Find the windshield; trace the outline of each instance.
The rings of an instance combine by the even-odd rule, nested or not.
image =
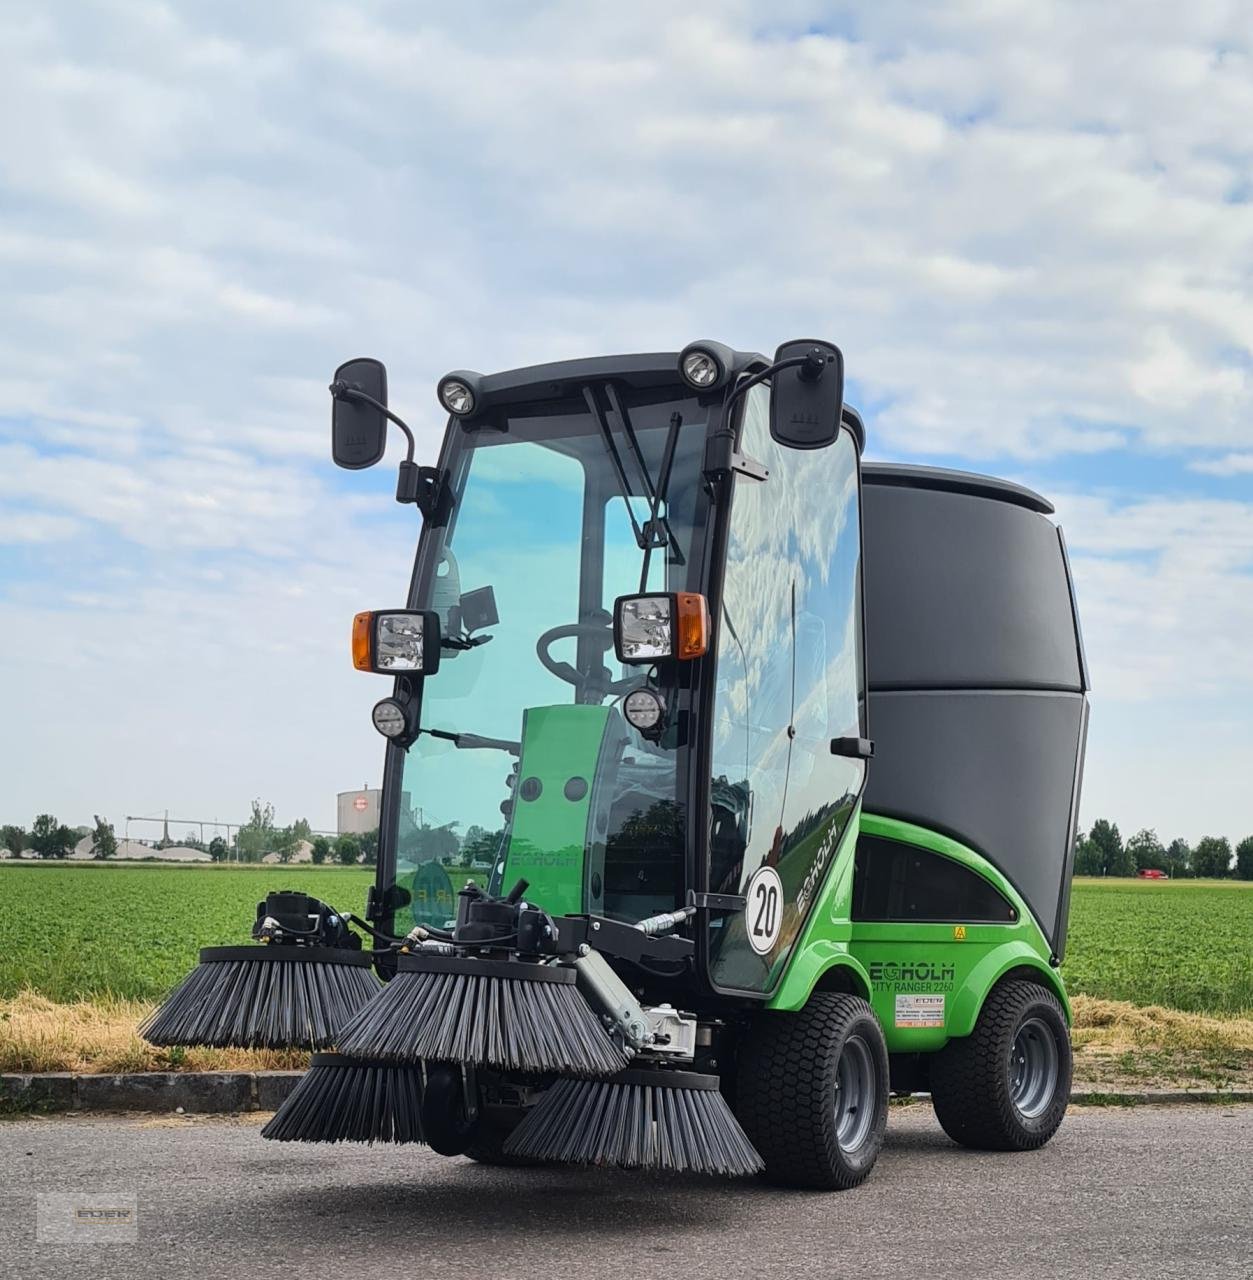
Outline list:
[[[530,882],[527,897],[555,914],[589,911],[632,921],[679,905],[683,887],[684,822],[675,703],[683,696],[650,668],[617,664],[611,635],[614,598],[640,591],[646,558],[639,541],[664,542],[648,554],[646,590],[697,589],[706,506],[699,478],[705,440],[705,411],[695,400],[598,386],[569,401],[522,407],[488,426],[457,426],[448,464],[455,501],[447,527],[427,529],[416,606],[439,612],[444,645],[439,672],[424,682],[420,735],[405,759],[397,841],[397,883],[412,896],[395,923],[445,923],[454,913],[454,891],[470,877],[499,891],[523,876]],[[670,709],[660,741],[646,741],[624,721],[620,704],[626,693],[645,684],[657,689]],[[669,457],[668,501],[653,502]]]

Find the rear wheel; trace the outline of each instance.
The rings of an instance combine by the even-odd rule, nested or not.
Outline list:
[[[1052,992],[1030,981],[1013,980],[997,985],[988,996],[971,1036],[951,1041],[932,1061],[931,1088],[935,1113],[946,1133],[956,1142],[975,1149],[1024,1151],[1044,1146],[1061,1124],[1069,1097],[1073,1061],[1068,1028],[1062,1007]]]
[[[860,998],[844,993],[818,993],[797,1013],[764,1015],[758,1019],[740,1058],[737,1115],[765,1162],[765,1179],[778,1185],[818,1189],[849,1189],[869,1176],[884,1141],[889,1090],[888,1057],[882,1030],[870,1006]]]

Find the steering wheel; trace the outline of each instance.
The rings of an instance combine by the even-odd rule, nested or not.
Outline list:
[[[580,689],[599,688],[602,696],[618,696],[625,693],[640,682],[640,675],[634,675],[617,680],[599,679],[596,673],[583,673],[570,664],[554,659],[549,651],[552,644],[560,640],[571,638],[589,638],[605,644],[607,629],[606,625],[591,623],[573,623],[550,628],[539,637],[536,644],[537,657],[546,670],[558,678]],[[602,666],[601,673],[608,678],[608,670]]]

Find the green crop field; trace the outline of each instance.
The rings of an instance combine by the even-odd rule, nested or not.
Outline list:
[[[270,890],[292,888],[311,893],[340,910],[362,914],[373,869],[299,866],[110,866],[91,864],[0,866],[0,998],[28,987],[58,1002],[107,994],[156,1001],[193,968],[201,946],[247,943],[257,903]]]
[[[1156,1004],[1189,1011],[1228,1014],[1253,1012],[1253,881],[1168,881],[1107,880],[1078,878],[1073,885],[1068,948],[1062,971],[1069,991],[1142,1004]]]
[[[199,946],[246,942],[257,900],[269,889],[290,887],[308,891],[343,910],[361,912],[372,872],[364,868],[59,865],[0,866],[0,998],[27,987],[58,1001],[111,994],[156,1001],[193,967]],[[1063,971],[1070,992],[1219,1014],[1253,1011],[1253,884],[1185,881],[1161,883],[1078,879],[1074,886],[1069,944]]]

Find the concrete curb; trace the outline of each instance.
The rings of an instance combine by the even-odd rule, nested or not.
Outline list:
[[[82,1111],[182,1111],[189,1114],[217,1114],[276,1110],[302,1077],[302,1071],[224,1072],[159,1072],[105,1075],[81,1075],[69,1073],[26,1073],[0,1074],[0,1114]],[[1150,1090],[1133,1092],[1084,1088],[1071,1091],[1070,1102],[1077,1105],[1144,1105],[1253,1103],[1253,1090]]]
[[[78,1111],[182,1111],[186,1113],[213,1114],[276,1110],[303,1075],[302,1071],[222,1072],[155,1072],[118,1074],[26,1073],[0,1074],[0,1113]]]
[[[1216,1104],[1253,1102],[1253,1090],[1149,1090],[1132,1092],[1113,1090],[1084,1089],[1071,1091],[1070,1100],[1071,1105],[1170,1105],[1184,1103]]]

